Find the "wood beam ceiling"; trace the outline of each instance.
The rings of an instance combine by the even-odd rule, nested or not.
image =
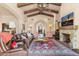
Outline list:
[[[58,14],[59,12],[60,11],[49,9],[45,8],[41,9],[39,8],[35,8],[30,10],[24,11],[24,14],[28,14],[33,12],[40,11],[38,13],[34,13],[29,15],[26,15],[29,17],[41,14],[44,15],[52,17],[55,17],[52,15],[44,12],[42,11],[50,12]],[[35,3],[18,3],[17,6],[20,7],[32,5]],[[61,6],[61,3],[50,3],[50,4],[58,6]]]
[[[24,14],[26,14],[31,13],[36,11],[40,11],[40,9],[36,8],[31,10],[25,11],[24,10]],[[46,9],[41,10],[41,12],[44,11],[55,13],[58,14],[56,13],[60,13],[58,11],[45,8]]]
[[[42,14],[41,15],[51,16],[49,17],[53,17],[55,16],[47,13],[41,12],[37,12],[39,13],[35,13],[33,14],[27,15],[27,17],[31,17],[34,16]]]
[[[20,7],[32,5],[35,3],[18,3],[17,6]],[[50,4],[58,6],[61,6],[61,3],[48,3]]]
[[[32,5],[34,3],[18,3],[17,6],[20,7]]]
[[[51,3],[52,5],[61,6],[61,3]]]

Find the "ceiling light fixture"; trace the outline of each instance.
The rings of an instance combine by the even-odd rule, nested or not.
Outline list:
[[[38,3],[37,6],[38,7],[40,11],[42,11],[50,5],[47,3]]]

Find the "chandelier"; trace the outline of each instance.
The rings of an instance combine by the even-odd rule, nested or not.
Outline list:
[[[48,3],[38,3],[37,6],[41,12],[42,11],[44,11],[42,10],[46,8],[50,5]]]

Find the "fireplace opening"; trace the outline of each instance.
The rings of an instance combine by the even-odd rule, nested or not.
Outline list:
[[[63,33],[63,38],[65,43],[69,44],[71,42],[70,38],[70,34]]]

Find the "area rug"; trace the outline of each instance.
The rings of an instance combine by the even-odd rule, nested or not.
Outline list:
[[[70,49],[61,44],[55,40],[53,39],[49,39],[51,40],[53,41],[51,41],[53,45],[52,46],[51,48],[50,45],[47,43],[48,44],[44,43],[40,43],[43,45],[39,45],[41,44],[38,42],[33,41],[29,48],[28,53],[29,56],[79,56],[79,54],[78,54]],[[50,48],[49,49],[49,47],[50,47]],[[39,44],[38,44],[38,43],[39,43]]]

